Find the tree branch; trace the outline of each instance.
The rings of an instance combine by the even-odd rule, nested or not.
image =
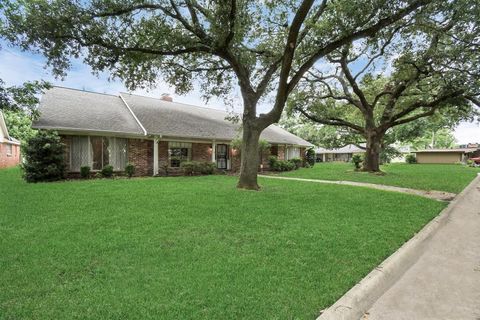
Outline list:
[[[296,13],[292,21],[283,53],[282,63],[280,71],[279,82],[274,106],[270,112],[266,114],[260,115],[260,121],[265,128],[269,124],[276,122],[280,119],[281,113],[289,93],[288,88],[288,81],[293,61],[295,51],[298,45],[298,39],[300,30],[315,0],[303,0]]]
[[[366,98],[363,92],[359,87],[349,69],[347,61],[349,51],[347,45],[342,52],[341,58],[340,61],[340,65],[345,76],[347,80],[352,88],[354,92],[360,100],[360,104],[358,106],[362,112],[366,112],[367,110],[371,110],[371,107]]]
[[[373,26],[360,30],[349,35],[329,43],[318,50],[303,63],[298,70],[292,77],[288,85],[288,92],[292,91],[303,76],[319,59],[348,43],[361,38],[374,36],[379,31],[383,28],[392,24],[398,21],[419,8],[432,2],[434,0],[416,0],[406,7],[398,11],[397,13],[385,18],[381,19],[376,23]]]
[[[348,127],[355,130],[360,133],[362,134],[366,131],[362,127],[350,122],[346,121],[342,119],[333,117],[325,118],[319,118],[313,115],[308,113],[304,110],[302,108],[296,107],[293,109],[299,112],[307,118],[312,121],[322,124],[326,125],[339,126]]]

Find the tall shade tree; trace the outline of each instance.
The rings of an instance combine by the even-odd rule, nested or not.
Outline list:
[[[430,7],[429,12],[434,11],[434,0],[367,0],[361,1],[339,0],[265,0],[111,0],[107,1],[53,0],[5,0],[3,4],[4,36],[16,45],[43,53],[56,74],[64,75],[69,66],[71,57],[83,57],[95,72],[109,71],[113,78],[121,78],[130,89],[155,85],[160,75],[181,94],[190,91],[197,82],[205,96],[225,96],[239,90],[243,101],[243,129],[240,178],[238,188],[258,189],[257,174],[259,161],[258,144],[260,134],[268,126],[279,121],[287,99],[305,73],[315,64],[335,50],[357,39],[376,36],[382,29],[404,24]],[[262,102],[271,104],[271,110],[260,115],[256,107]]]
[[[440,110],[454,119],[471,116],[475,110],[473,104],[480,105],[478,99],[480,92],[480,30],[478,17],[480,4],[474,1],[453,1],[442,3],[445,9],[442,14],[432,15],[397,27],[383,30],[384,36],[370,41],[351,41],[327,56],[333,68],[312,68],[304,78],[291,98],[290,109],[317,123],[340,127],[362,136],[366,143],[364,171],[380,171],[380,154],[385,136],[392,128],[434,115]],[[380,76],[384,72],[389,76]]]
[[[42,81],[38,81],[26,82],[22,85],[18,86],[7,86],[4,81],[0,78],[0,109],[4,114],[10,134],[24,143],[30,138],[35,135],[35,130],[31,128],[32,121],[38,116],[38,110],[39,96],[42,92],[50,87],[49,83]]]

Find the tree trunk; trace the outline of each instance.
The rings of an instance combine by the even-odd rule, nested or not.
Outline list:
[[[257,176],[259,164],[259,139],[261,131],[253,126],[249,122],[244,119],[243,126],[243,133],[241,155],[241,168],[239,181],[237,185],[238,188],[253,190],[259,190],[259,186],[257,182]]]
[[[363,171],[374,172],[380,172],[380,159],[381,145],[383,137],[383,134],[379,134],[373,130],[371,131],[367,131],[366,137],[367,139],[365,157],[363,163]]]

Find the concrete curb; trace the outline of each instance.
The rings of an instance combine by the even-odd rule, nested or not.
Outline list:
[[[425,251],[426,245],[433,235],[444,225],[448,222],[450,214],[460,200],[472,189],[480,182],[480,173],[441,213],[430,222],[412,238],[404,244],[344,295],[336,302],[322,313],[316,320],[359,320],[371,307],[394,283],[400,279],[403,275],[419,258]]]

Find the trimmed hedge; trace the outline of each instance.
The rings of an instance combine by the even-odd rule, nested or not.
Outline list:
[[[105,165],[101,171],[102,176],[108,178],[112,177],[114,172],[114,170],[113,166],[109,165]]]
[[[90,176],[91,169],[90,166],[82,166],[80,169],[80,176],[84,179],[88,179]]]
[[[129,163],[129,164],[126,165],[125,169],[125,173],[130,179],[135,173],[135,169],[136,169],[134,165]]]
[[[268,160],[270,166],[270,170],[275,171],[290,171],[298,169],[301,165],[302,164],[302,160],[298,158],[294,158],[287,161],[285,160],[278,160],[278,158],[274,156],[270,156]]]
[[[180,166],[183,170],[185,175],[210,175],[214,173],[215,169],[215,163],[211,162],[188,161],[187,161],[186,162],[182,162]]]

